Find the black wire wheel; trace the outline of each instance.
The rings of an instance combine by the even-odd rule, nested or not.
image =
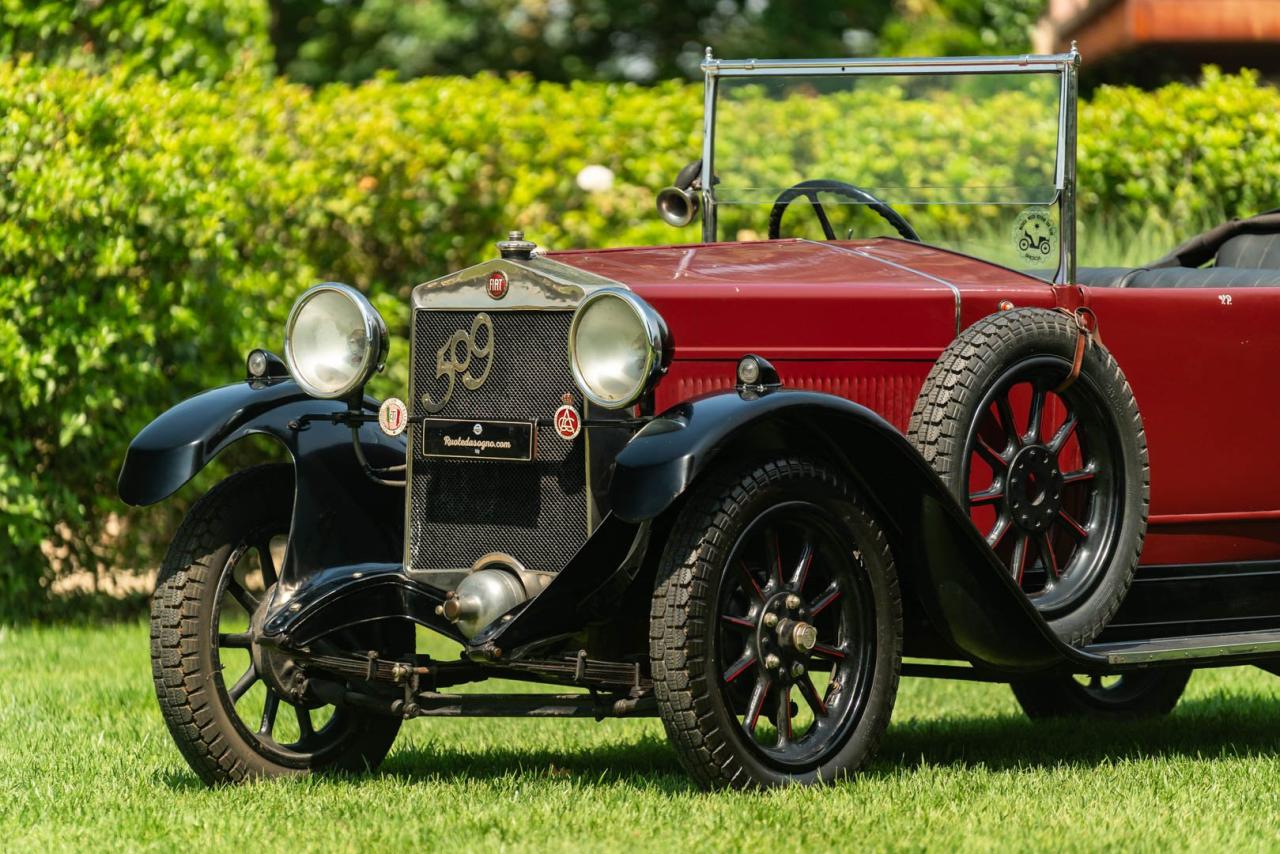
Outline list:
[[[1134,395],[1114,359],[1096,340],[1087,347],[1078,377],[1069,382],[1079,332],[1073,320],[1060,312],[1024,308],[990,316],[966,330],[943,353],[921,388],[908,435],[945,482],[1012,577],[1062,639],[1081,645],[1095,638],[1120,605],[1136,568],[1146,530],[1149,474],[1145,436]]]
[[[651,614],[651,659],[660,714],[685,766],[703,786],[749,788],[781,784],[828,782],[855,770],[873,751],[889,719],[896,694],[901,654],[901,609],[893,561],[879,524],[860,506],[850,485],[828,468],[807,461],[782,459],[708,480],[694,493],[678,518],[662,558]]]
[[[295,775],[324,770],[363,771],[376,767],[391,747],[400,726],[400,719],[325,704],[290,690],[291,663],[280,654],[254,645],[252,627],[278,580],[293,502],[292,468],[286,464],[249,468],[222,481],[190,509],[164,559],[151,608],[151,644],[153,675],[162,714],[174,739],[192,769],[209,785],[242,781],[254,777]]]
[[[1014,682],[1010,687],[1026,715],[1036,720],[1078,717],[1117,721],[1162,716],[1171,712],[1181,697],[1192,673],[1189,668],[1163,668],[1106,675],[1098,674],[1061,674]]]

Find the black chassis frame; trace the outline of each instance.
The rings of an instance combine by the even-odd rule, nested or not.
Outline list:
[[[448,592],[414,577],[403,565],[404,488],[372,477],[369,470],[404,464],[406,442],[386,437],[371,421],[379,402],[371,398],[349,403],[311,399],[287,376],[243,381],[201,393],[163,413],[134,438],[119,477],[119,495],[131,505],[149,505],[170,496],[230,444],[252,434],[268,435],[288,449],[295,467],[295,504],[281,580],[267,606],[258,642],[297,654],[304,662],[314,641],[333,632],[387,619],[410,620],[463,643],[466,659],[450,666],[378,662],[374,653],[357,669],[350,660],[319,662],[322,668],[405,684],[404,701],[386,710],[400,714],[626,714],[646,711],[643,620],[655,558],[648,546],[652,530],[665,530],[689,488],[717,463],[771,452],[790,453],[800,443],[846,470],[886,525],[904,590],[907,656],[958,660],[958,666],[906,663],[904,673],[1001,682],[1049,671],[1107,673],[1148,667],[1256,663],[1273,670],[1280,655],[1280,632],[1274,628],[1214,634],[1185,629],[1183,638],[1130,629],[1130,637],[1076,649],[1056,638],[927,463],[895,428],[870,409],[836,396],[769,385],[716,393],[688,401],[648,420],[616,457],[609,495],[612,510],[547,588],[468,640],[435,611]],[[550,703],[505,697],[485,705],[449,695],[414,695],[424,683],[432,689],[492,675],[612,690],[614,700]],[[1141,623],[1159,624],[1163,599],[1177,603],[1188,592],[1172,585],[1148,585],[1131,608]],[[604,632],[602,648],[630,652],[629,660],[599,660],[571,643]],[[629,647],[615,636],[635,626]],[[373,699],[348,692],[346,701]]]

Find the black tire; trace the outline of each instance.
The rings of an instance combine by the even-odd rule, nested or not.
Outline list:
[[[1145,432],[1132,390],[1112,355],[1096,340],[1087,348],[1078,379],[1061,393],[1056,390],[1070,372],[1078,335],[1073,319],[1060,312],[1038,309],[1016,309],[989,316],[966,330],[945,350],[926,378],[911,418],[908,435],[973,520],[1057,635],[1070,644],[1082,645],[1096,638],[1124,599],[1141,553],[1147,525],[1149,472]],[[1016,405],[1019,393],[1026,397],[1022,421]],[[1055,430],[1045,424],[1061,412],[1061,425]]]
[[[1192,671],[1184,668],[1163,668],[1155,670],[1135,671],[1111,677],[1079,677],[1060,675],[1011,683],[1013,693],[1024,711],[1031,719],[1039,720],[1078,717],[1117,721],[1163,716],[1172,711],[1184,692]]]
[[[224,606],[254,595],[250,582],[236,572],[260,572],[263,599],[274,581],[274,560],[269,554],[272,539],[288,533],[293,502],[293,477],[290,465],[265,465],[238,472],[219,483],[193,506],[179,528],[164,558],[151,608],[151,652],[153,676],[162,715],[176,743],[191,768],[208,785],[236,783],[257,777],[294,776],[322,770],[357,772],[376,767],[389,750],[399,730],[401,719],[336,708],[327,722],[316,729],[313,708],[294,706],[277,696],[265,738],[243,720],[223,678],[221,661],[235,653],[249,658],[246,630],[236,642],[220,632]],[[280,708],[292,708],[297,718],[298,741],[292,745],[276,743]],[[257,676],[249,685],[262,684],[263,721],[273,693]],[[261,550],[259,570],[243,569],[251,550]],[[237,698],[248,703],[242,690]]]
[[[757,788],[783,784],[828,782],[856,770],[874,751],[889,721],[899,680],[902,642],[901,601],[892,556],[880,526],[861,506],[850,483],[827,467],[808,461],[784,458],[719,473],[698,485],[680,512],[661,559],[651,610],[651,661],[660,716],[684,767],[703,788]],[[747,549],[757,542],[769,543],[773,569],[747,564]],[[814,630],[805,643],[790,631],[808,625]],[[765,719],[773,721],[774,736],[756,726]],[[751,679],[733,683],[750,668]],[[763,711],[772,696],[772,713]]]

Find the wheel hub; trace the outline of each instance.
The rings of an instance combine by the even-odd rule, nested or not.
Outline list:
[[[803,673],[810,654],[817,642],[817,630],[813,625],[805,621],[800,598],[794,594],[784,590],[769,598],[761,609],[757,620],[756,639],[757,655],[766,668],[776,672],[778,677],[786,681]]]
[[[1064,482],[1054,454],[1045,445],[1036,444],[1023,447],[1010,463],[1006,493],[1007,506],[1012,519],[1019,528],[1036,533],[1047,531],[1056,517],[1061,507],[1063,486]]]
[[[250,653],[254,666],[266,685],[291,704],[304,708],[319,708],[325,704],[316,698],[308,696],[308,685],[305,674],[294,658],[278,648],[262,644],[259,640],[262,635],[263,625],[272,597],[264,596],[251,618],[250,627],[251,646]]]

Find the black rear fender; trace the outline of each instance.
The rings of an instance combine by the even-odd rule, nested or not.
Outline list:
[[[1041,669],[1062,661],[1062,647],[931,468],[902,434],[875,412],[843,398],[814,392],[781,390],[762,395],[722,392],[681,404],[648,423],[618,456],[609,495],[614,514],[630,523],[652,520],[670,511],[688,490],[719,465],[770,451],[818,457],[832,461],[853,477],[890,531],[902,586],[917,604],[933,631],[961,655],[984,667],[1015,672]]]

